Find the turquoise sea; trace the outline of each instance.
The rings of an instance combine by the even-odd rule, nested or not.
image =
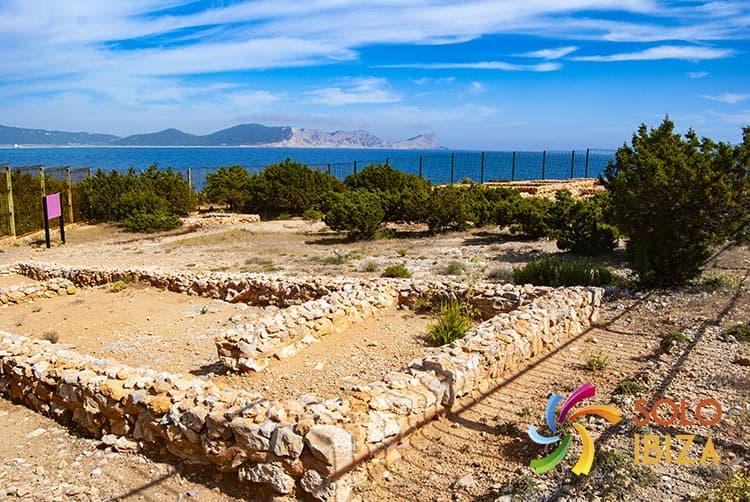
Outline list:
[[[474,181],[507,180],[564,179],[572,177],[595,177],[602,173],[608,161],[614,157],[614,151],[602,150],[514,152],[507,151],[495,152],[436,150],[420,151],[416,150],[317,148],[179,147],[23,147],[19,148],[0,148],[0,165],[7,164],[13,168],[27,166],[86,168],[124,171],[131,167],[142,170],[155,163],[160,167],[170,167],[185,172],[190,169],[194,187],[199,190],[205,186],[205,175],[223,166],[240,165],[252,172],[260,171],[267,165],[288,158],[328,172],[341,179],[371,163],[385,163],[409,173],[420,174],[434,183],[450,183],[469,178]]]

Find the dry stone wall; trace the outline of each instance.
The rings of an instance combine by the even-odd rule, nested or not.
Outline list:
[[[109,435],[128,437],[183,459],[205,463],[220,471],[235,472],[242,481],[264,484],[281,494],[305,492],[320,500],[347,500],[353,485],[348,473],[354,464],[377,454],[435,416],[452,408],[459,397],[485,393],[532,357],[544,353],[585,330],[596,317],[603,291],[596,288],[572,288],[558,289],[485,285],[472,290],[508,296],[494,303],[517,307],[490,317],[460,341],[430,350],[407,367],[370,382],[347,377],[341,395],[324,398],[308,395],[271,400],[249,389],[221,388],[203,378],[128,367],[111,360],[98,359],[40,340],[34,340],[0,331],[0,392],[62,421],[69,421],[94,436]],[[295,309],[307,323],[327,317],[323,301],[335,313],[335,297],[344,302],[356,297],[373,309],[388,301],[406,303],[423,295],[452,294],[445,284],[402,281],[366,281],[368,286],[378,283],[382,289],[359,290],[349,280],[320,280],[315,287],[328,289],[331,283],[341,287]],[[190,292],[190,276],[170,275]],[[79,271],[74,274],[80,284],[99,280]],[[280,303],[291,297],[271,288]],[[50,269],[25,268],[44,277]],[[100,272],[112,280],[119,272]],[[300,286],[294,279],[277,283]],[[300,287],[294,291],[314,291]],[[257,276],[248,281],[262,281]]]
[[[70,281],[66,279],[57,277],[49,280],[29,285],[20,285],[0,288],[0,305],[5,305],[31,302],[41,298],[50,298],[58,296],[74,295],[77,291],[76,286]]]

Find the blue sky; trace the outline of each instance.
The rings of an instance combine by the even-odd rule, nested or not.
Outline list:
[[[336,0],[180,1],[176,0],[0,0],[0,125],[129,135],[175,127],[198,135],[245,122],[336,130],[366,129],[392,141],[431,131],[441,144],[452,148],[500,150],[523,149],[615,148],[627,141],[641,122],[656,126],[667,113],[683,132],[689,127],[712,139],[738,142],[742,126],[750,124],[750,1],[573,0],[497,0],[493,1],[391,0],[361,2]]]

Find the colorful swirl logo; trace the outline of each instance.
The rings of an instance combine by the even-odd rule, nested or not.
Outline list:
[[[620,410],[612,406],[606,405],[594,405],[585,407],[568,415],[569,411],[578,403],[595,395],[597,390],[590,382],[586,382],[573,392],[564,402],[556,421],[554,415],[556,408],[564,398],[557,394],[551,394],[546,409],[546,421],[547,425],[554,435],[550,436],[540,435],[533,424],[529,425],[528,434],[532,441],[538,444],[547,445],[559,442],[561,443],[548,455],[542,458],[531,460],[530,466],[536,474],[542,474],[556,467],[564,458],[570,446],[571,434],[566,432],[562,437],[558,433],[558,426],[570,422],[582,439],[582,452],[572,470],[577,475],[588,474],[592,466],[594,457],[594,442],[589,433],[583,426],[574,422],[578,417],[586,415],[596,415],[606,419],[612,425],[617,424],[622,419]]]

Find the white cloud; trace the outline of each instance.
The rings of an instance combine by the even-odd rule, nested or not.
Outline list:
[[[388,80],[380,78],[362,78],[358,79],[348,79],[338,86],[318,89],[310,93],[311,99],[313,103],[331,106],[339,106],[355,104],[373,104],[394,103],[401,100],[400,96],[396,95],[387,89]]]
[[[726,93],[718,95],[701,95],[700,97],[710,100],[717,101],[729,104],[735,104],[750,99],[750,94]]]
[[[703,71],[698,71],[694,72],[689,72],[688,74],[689,78],[694,79],[700,79],[705,77],[709,75],[709,72]]]
[[[545,49],[523,53],[522,53],[517,56],[533,58],[549,59],[558,59],[563,57],[576,51],[579,48],[575,46],[568,46],[552,49]]]
[[[429,69],[460,69],[483,70],[518,71],[545,72],[556,71],[562,68],[562,65],[558,63],[543,63],[531,65],[525,65],[509,63],[501,61],[483,61],[485,62],[462,63],[420,63],[381,65],[380,68],[406,68]]]
[[[451,76],[450,77],[438,78],[422,77],[417,79],[413,79],[412,82],[416,84],[421,86],[426,85],[437,85],[451,83],[455,81],[455,77]]]
[[[607,55],[584,56],[573,58],[578,61],[605,62],[638,61],[673,59],[690,60],[702,60],[726,58],[733,55],[734,51],[730,49],[718,49],[706,47],[694,46],[672,46],[666,45],[646,49],[638,52],[622,53]]]
[[[471,81],[470,86],[469,92],[473,94],[479,94],[485,91],[485,85],[480,82],[476,81]]]

